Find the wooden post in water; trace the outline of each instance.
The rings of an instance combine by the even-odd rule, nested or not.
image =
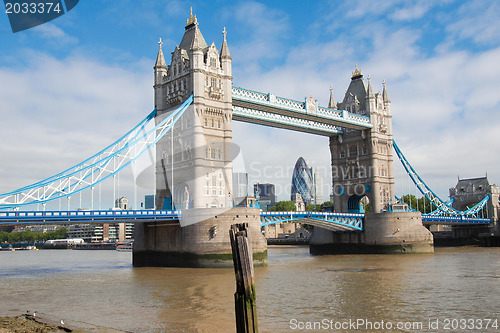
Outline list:
[[[250,231],[247,223],[241,224],[233,224],[229,231],[236,279],[235,306],[236,323],[237,333],[251,333],[258,332],[257,315],[255,288],[253,278],[254,274],[253,265],[253,257],[251,237]]]

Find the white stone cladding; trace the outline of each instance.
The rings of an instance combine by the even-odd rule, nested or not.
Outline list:
[[[387,210],[395,195],[394,183],[392,147],[393,146],[391,104],[384,81],[382,93],[374,93],[369,76],[367,86],[360,71],[356,68],[342,103],[337,104],[338,109],[369,116],[374,128],[367,130],[355,130],[343,128],[344,134],[330,137],[330,149],[331,153],[334,209],[338,212],[346,212],[359,206],[359,201],[365,196],[369,198],[371,213],[377,213]]]
[[[157,144],[156,155],[156,208],[163,208],[164,198],[171,198],[176,208],[186,209],[197,208],[230,208],[232,199],[232,163],[231,140],[232,101],[231,92],[232,85],[231,66],[231,58],[227,45],[225,28],[222,46],[219,52],[214,43],[207,45],[199,28],[196,17],[190,16],[180,46],[176,46],[172,53],[170,65],[166,65],[160,43],[160,48],[155,66],[155,105],[157,109],[156,123],[165,118],[193,93],[195,99],[176,124],[172,133],[167,133]]]

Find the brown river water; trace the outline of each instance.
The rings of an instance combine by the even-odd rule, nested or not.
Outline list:
[[[312,256],[308,253],[308,247],[269,247],[269,267],[255,268],[259,332],[500,332],[500,248],[461,247],[455,248],[438,248],[433,255],[358,255]],[[113,329],[131,332],[235,332],[234,307],[235,278],[233,269],[137,268],[131,266],[131,253],[107,251],[42,250],[32,251],[0,252],[0,316],[15,315],[31,311],[50,318],[76,324],[91,324],[94,332]]]

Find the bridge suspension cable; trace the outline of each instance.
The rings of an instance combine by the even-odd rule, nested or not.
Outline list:
[[[450,202],[445,202],[434,193],[416,172],[404,155],[394,140],[393,141],[393,146],[396,153],[404,168],[411,179],[420,192],[443,214],[447,214],[455,216],[469,216],[474,215],[481,211],[488,201],[489,199],[489,195],[472,207],[464,211],[459,211],[452,207]],[[438,215],[436,211],[432,211],[429,215]]]
[[[62,172],[38,182],[0,195],[0,209],[11,209],[34,204],[39,204],[70,196],[90,188],[115,175],[121,170],[130,164],[151,147],[170,130],[192,102],[194,97],[191,95],[188,99],[151,130],[146,130],[146,125],[153,121],[156,114],[156,109],[149,114],[131,130],[116,141],[91,157]]]

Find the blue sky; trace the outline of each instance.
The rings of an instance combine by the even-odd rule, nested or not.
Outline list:
[[[371,76],[375,91],[382,89],[382,81],[386,80],[392,104],[394,137],[416,169],[432,188],[445,198],[459,175],[463,178],[489,175],[490,181],[500,183],[500,150],[497,143],[500,127],[500,2],[494,0],[452,1],[413,1],[397,0],[375,1],[133,1],[82,1],[71,12],[55,20],[33,29],[14,34],[10,30],[7,15],[0,15],[0,115],[3,125],[0,134],[0,192],[4,192],[45,178],[93,154],[127,131],[153,108],[153,66],[161,36],[166,57],[181,40],[191,5],[206,41],[220,47],[224,26],[233,60],[234,85],[300,100],[312,94],[323,106],[328,103],[329,86],[333,86],[336,100],[342,101],[356,63],[366,76]],[[273,181],[281,187],[280,199],[288,199],[286,188],[291,180],[291,169],[300,155],[324,171],[325,197],[331,180],[329,173],[330,157],[326,138],[245,124],[233,123],[233,138],[242,148],[246,166],[252,181]],[[397,192],[407,191],[406,179],[402,189],[396,185]],[[124,193],[128,178],[123,176]]]

